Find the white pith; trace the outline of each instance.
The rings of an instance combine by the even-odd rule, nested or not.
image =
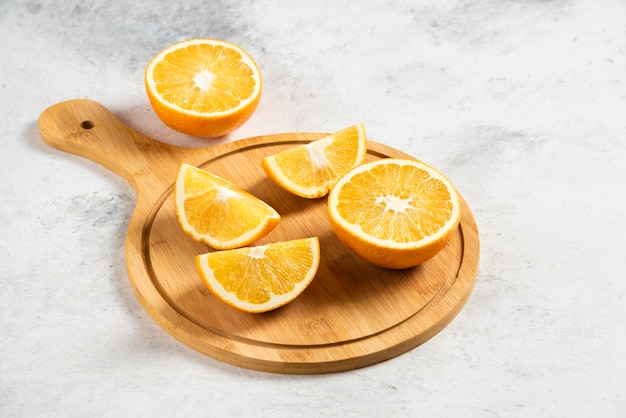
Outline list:
[[[248,255],[249,257],[259,259],[263,258],[266,250],[267,246],[255,246],[257,247],[252,247]]]
[[[196,87],[203,91],[208,91],[210,88],[212,82],[215,77],[215,75],[206,69],[202,69],[201,71],[196,74],[194,78],[194,82]]]
[[[226,187],[220,186],[218,186],[218,191],[216,196],[216,200],[218,200],[222,202],[224,202],[231,198],[242,198],[242,196],[234,191]]]
[[[385,206],[385,211],[389,211],[391,210],[398,213],[405,212],[411,208],[410,201],[411,203],[412,199],[402,199],[392,195],[388,195],[384,196],[380,196],[376,198],[375,203],[379,204],[383,203]]]
[[[314,141],[306,145],[307,150],[308,149],[310,156],[312,162],[316,168],[321,168],[329,166],[329,163],[326,157],[325,152],[325,148],[332,142],[332,138],[322,139],[323,140]]]

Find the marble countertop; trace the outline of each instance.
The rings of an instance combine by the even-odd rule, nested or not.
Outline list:
[[[626,3],[620,0],[505,1],[499,0],[309,2],[290,5],[279,1],[64,1],[0,1],[0,109],[1,123],[0,244],[0,417],[64,416],[389,416],[480,417],[626,417],[626,198]],[[301,131],[332,131],[363,120],[370,137],[434,165],[451,178],[474,212],[481,236],[481,267],[473,293],[461,313],[434,338],[401,356],[373,366],[335,374],[299,376],[264,373],[228,365],[188,348],[156,325],[134,296],[125,268],[125,232],[136,202],[136,192],[123,179],[91,161],[53,149],[41,141],[36,123],[41,112],[53,103],[76,98],[88,98],[102,103],[133,128],[160,141],[191,147],[204,147],[257,135]],[[192,37],[216,37],[242,45],[259,63],[264,79],[264,94],[256,113],[243,127],[219,141],[178,135],[162,125],[150,108],[143,88],[143,72],[149,59],[166,45]]]

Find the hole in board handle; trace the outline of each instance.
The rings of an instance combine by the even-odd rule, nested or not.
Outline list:
[[[80,125],[81,128],[86,130],[91,129],[95,126],[94,122],[89,120],[86,120],[80,123]]]

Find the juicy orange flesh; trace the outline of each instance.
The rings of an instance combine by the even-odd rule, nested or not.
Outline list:
[[[187,197],[184,203],[188,221],[200,234],[207,234],[217,239],[226,241],[232,239],[233,236],[238,236],[258,226],[260,218],[265,217],[269,210],[263,203],[255,199],[247,199],[237,191],[233,191],[225,185],[211,185],[207,184],[209,177],[199,170],[187,170],[185,181],[185,193]]]
[[[296,285],[306,277],[313,262],[314,256],[309,244],[297,245],[287,242],[281,242],[265,248],[261,257],[255,254],[262,247],[252,247],[228,251],[214,252],[208,259],[208,263],[213,272],[214,277],[226,291],[234,293],[238,299],[254,304],[260,304],[268,302],[275,295],[283,295],[292,291]]]
[[[332,138],[315,141],[303,146],[298,146],[276,155],[276,163],[282,170],[285,176],[297,184],[306,187],[311,187],[324,185],[331,181],[335,181],[338,177],[337,173],[345,173],[352,167],[357,157],[358,149],[346,145],[346,142],[351,142],[358,134],[357,127],[353,126],[338,132]],[[352,154],[346,155],[348,150]],[[305,161],[305,163],[298,162]]]
[[[360,226],[364,233],[379,239],[402,243],[419,241],[438,232],[443,224],[447,222],[453,211],[450,193],[446,186],[438,179],[430,177],[429,173],[413,166],[391,164],[375,166],[371,170],[356,174],[342,188],[339,196],[337,209],[343,218],[349,223]]]
[[[238,51],[221,46],[202,44],[196,44],[172,51],[156,64],[153,71],[153,77],[156,83],[156,90],[165,100],[187,110],[205,113],[211,113],[225,111],[236,107],[244,100],[251,96],[255,89],[256,82],[253,76],[253,71],[247,64],[242,61],[242,57]]]

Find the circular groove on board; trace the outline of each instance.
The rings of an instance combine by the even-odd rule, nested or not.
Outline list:
[[[376,337],[384,333],[393,332],[393,328],[411,326],[411,322],[418,322],[420,316],[424,310],[438,303],[455,284],[464,261],[464,243],[463,224],[460,225],[455,236],[460,253],[455,254],[458,265],[451,266],[452,270],[448,271],[445,277],[437,279],[436,288],[432,289],[428,299],[420,304],[408,314],[395,319],[392,323],[351,336],[347,338],[326,340],[322,338],[314,341],[295,342],[283,341],[271,341],[247,336],[229,331],[227,326],[217,326],[206,320],[208,316],[195,314],[188,309],[188,305],[171,292],[164,283],[180,278],[161,277],[155,263],[159,259],[153,252],[153,248],[163,244],[167,240],[153,236],[154,229],[160,215],[169,219],[164,222],[175,222],[173,208],[165,208],[172,199],[173,189],[172,184],[161,196],[152,209],[146,220],[142,233],[142,255],[147,272],[154,286],[171,308],[192,323],[213,334],[247,344],[265,347],[269,349],[284,349],[293,348],[298,349],[331,347],[354,343]],[[275,145],[271,144],[258,144],[219,155],[199,166],[206,169],[215,161],[226,159],[231,155]],[[191,244],[198,250],[189,254],[193,257],[197,254],[208,251],[208,248],[196,243]],[[217,309],[224,310],[233,309],[215,299],[209,303],[217,304]],[[368,155],[375,158],[384,158],[390,156],[385,154],[369,150]],[[281,141],[279,146],[292,146],[306,141]],[[203,286],[195,271],[190,273],[188,269],[186,276],[191,274],[200,286]],[[402,272],[414,272],[424,267],[419,266]],[[394,271],[384,270],[385,273],[398,274]],[[200,288],[198,292],[207,291]],[[274,313],[261,314],[266,316]],[[298,329],[292,329],[293,333]]]

